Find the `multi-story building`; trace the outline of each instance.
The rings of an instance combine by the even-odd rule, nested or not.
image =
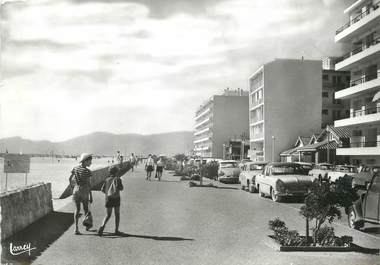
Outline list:
[[[350,82],[350,72],[346,71],[336,71],[334,65],[336,58],[334,57],[326,57],[322,62],[322,69],[323,67],[322,76],[322,122],[321,127],[322,129],[329,125],[333,125],[335,120],[340,119],[349,115],[349,108],[348,104],[340,99],[335,99],[335,92],[347,87]]]
[[[341,71],[350,71],[351,75],[351,80],[348,87],[339,91],[335,92],[335,99],[347,100],[349,104],[350,110],[349,117],[341,120],[335,121],[335,127],[344,127],[350,129],[351,133],[350,144],[337,149],[337,155],[346,156],[350,156],[350,163],[380,164],[380,103],[375,95],[379,92],[380,88],[380,0],[358,0],[344,11],[349,17],[349,21],[336,31],[335,40],[336,43],[343,43],[350,46],[349,50],[335,65],[335,69]]]
[[[204,157],[223,158],[223,145],[229,142],[230,138],[238,138],[242,135],[248,135],[248,92],[239,89],[237,90],[232,90],[226,89],[222,95],[213,95],[210,99],[200,106],[196,112],[195,119],[194,142],[194,151],[195,155]]]
[[[249,113],[250,135],[250,156],[252,160],[261,161],[278,161],[282,151],[292,146],[295,136],[300,135],[309,135],[321,129],[322,93],[322,62],[318,60],[305,60],[277,59],[262,66],[254,73],[249,78]]]

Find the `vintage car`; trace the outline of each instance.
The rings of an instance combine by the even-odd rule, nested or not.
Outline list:
[[[241,171],[239,167],[238,168],[238,163],[234,160],[223,160],[219,161],[218,173],[218,177],[217,178],[220,182],[237,183],[239,182],[239,175]]]
[[[270,163],[265,166],[263,173],[256,176],[256,188],[260,194],[261,197],[267,196],[271,196],[273,201],[278,202],[284,197],[305,197],[308,193],[308,191],[312,183],[312,178],[305,174],[305,170],[297,163],[286,163],[283,162],[279,163]]]
[[[352,175],[352,187],[354,188],[358,186],[364,186],[372,180],[373,175],[380,171],[380,166],[378,165],[372,165],[370,166],[363,166],[357,174]]]
[[[318,163],[320,164],[316,164],[308,173],[308,175],[313,177],[313,179],[315,179],[322,178],[322,179],[326,177],[327,179],[328,172],[332,171],[334,167],[332,164],[326,163]]]
[[[239,168],[242,170],[243,167],[246,163],[253,162],[249,159],[242,159],[238,164]]]
[[[372,178],[370,182],[367,182],[365,186],[361,186],[364,191],[360,194],[359,192],[360,198],[354,202],[352,206],[345,210],[348,216],[348,224],[350,228],[358,229],[364,226],[365,222],[380,224],[379,212],[380,206],[380,173],[375,173]]]
[[[357,167],[356,166],[348,165],[338,165],[334,167],[333,171],[331,171],[327,173],[327,177],[331,183],[335,183],[336,180],[346,175],[351,176],[357,173],[358,173]]]
[[[305,171],[307,175],[311,169],[312,170],[314,166],[314,163],[308,162],[294,162],[298,164],[299,164]]]
[[[244,190],[248,187],[248,191],[253,192],[257,191],[256,190],[255,185],[255,179],[256,175],[261,174],[264,168],[264,166],[268,163],[264,162],[248,162],[243,165],[242,170],[242,171],[239,176],[239,180],[241,184],[241,189]]]

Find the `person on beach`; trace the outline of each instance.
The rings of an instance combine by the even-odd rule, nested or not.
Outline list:
[[[157,177],[160,182],[162,176],[164,164],[162,158],[159,158],[158,162],[157,160],[156,173]]]
[[[91,189],[91,182],[92,172],[88,168],[92,163],[92,154],[86,153],[82,153],[79,161],[80,165],[74,167],[72,171],[71,170],[71,175],[69,179],[70,183],[74,183],[73,194],[73,200],[75,204],[76,208],[74,213],[75,229],[74,233],[77,235],[81,234],[78,227],[78,222],[80,215],[81,202],[83,204],[83,208],[86,216],[89,210],[88,207],[88,203],[92,203],[93,199]],[[85,228],[88,230],[88,227]]]
[[[114,209],[115,219],[115,234],[117,235],[122,233],[119,231],[120,215],[120,191],[123,190],[123,187],[121,179],[118,175],[119,170],[117,166],[113,166],[109,168],[109,177],[105,180],[103,186],[102,184],[101,190],[105,195],[105,199],[106,215],[101,226],[98,231],[98,236],[102,236],[106,224],[110,218],[112,213],[112,209]]]
[[[146,162],[145,168],[147,173],[146,180],[151,180],[151,176],[154,169],[154,161],[150,153]]]

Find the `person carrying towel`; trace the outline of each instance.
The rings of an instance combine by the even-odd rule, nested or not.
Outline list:
[[[81,234],[78,227],[78,222],[80,215],[80,207],[82,202],[83,208],[86,216],[89,210],[87,204],[92,203],[93,199],[91,191],[91,182],[92,172],[88,168],[92,163],[92,154],[86,153],[82,153],[79,161],[79,165],[73,168],[71,175],[69,179],[70,183],[74,183],[73,194],[73,200],[75,204],[76,208],[74,213],[75,229],[74,234],[79,235]]]
[[[119,231],[120,215],[120,192],[123,188],[122,181],[118,175],[119,169],[115,166],[109,167],[109,177],[105,180],[103,186],[102,184],[101,190],[105,195],[105,199],[106,215],[101,226],[98,231],[98,236],[102,236],[106,224],[110,218],[112,213],[112,209],[114,209],[115,219],[115,235],[123,234]]]

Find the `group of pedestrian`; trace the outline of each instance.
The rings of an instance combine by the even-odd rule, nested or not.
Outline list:
[[[91,181],[92,173],[88,167],[90,167],[92,163],[92,154],[84,153],[80,156],[79,165],[74,167],[69,178],[70,184],[73,183],[73,197],[72,197],[76,207],[74,214],[75,227],[74,234],[81,235],[78,225],[80,215],[81,203],[85,214],[85,220],[91,217],[91,222],[86,224],[86,229],[88,232],[92,225],[92,217],[88,207],[93,201],[91,189]],[[102,236],[106,224],[110,218],[112,213],[112,209],[114,209],[115,219],[115,234],[120,234],[119,228],[120,216],[120,191],[123,190],[123,186],[122,181],[118,173],[120,169],[116,166],[111,166],[109,169],[109,175],[105,180],[100,190],[105,194],[105,202],[106,214],[103,220],[102,224],[98,230],[98,235]]]
[[[156,179],[157,177],[160,182],[162,176],[164,165],[162,158],[159,158],[156,164],[151,154],[149,154],[145,165],[146,175],[146,180],[152,181],[151,180],[152,174],[155,169],[155,165],[156,166],[156,170],[155,177]]]

